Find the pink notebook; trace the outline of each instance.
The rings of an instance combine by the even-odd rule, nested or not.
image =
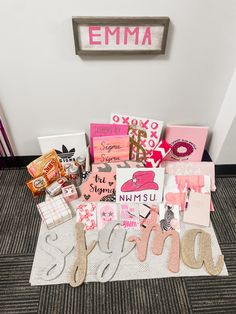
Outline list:
[[[106,136],[119,135],[128,135],[128,125],[120,124],[103,124],[91,123],[90,126],[90,153],[93,161],[94,157],[93,140],[94,137]]]
[[[170,144],[172,148],[170,153],[166,156],[164,160],[173,161],[173,160],[178,161],[201,161],[207,137],[208,131],[208,127],[189,126],[167,125],[165,135],[165,140]]]
[[[193,224],[205,226],[209,226],[210,222],[210,203],[211,199],[209,194],[204,194],[191,191],[190,194],[189,198],[188,207],[184,212],[183,222]]]

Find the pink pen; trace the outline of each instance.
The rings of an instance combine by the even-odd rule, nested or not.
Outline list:
[[[187,192],[185,204],[185,210],[188,208],[189,198],[191,190],[189,187],[187,190]]]

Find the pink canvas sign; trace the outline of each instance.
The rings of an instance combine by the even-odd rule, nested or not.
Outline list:
[[[117,136],[95,137],[93,138],[94,158],[94,163],[109,163],[116,162],[129,159],[129,135],[119,135]]]
[[[169,161],[165,161],[161,163],[161,167],[165,168],[165,172],[166,174],[177,175],[205,175],[210,176],[211,180],[211,191],[215,191],[216,190],[215,179],[215,166],[213,162],[181,162]]]
[[[208,131],[208,127],[189,126],[171,125],[167,125],[165,135],[165,139],[171,146],[171,152],[166,156],[164,160],[173,161],[173,160],[178,161],[201,161],[207,137]]]
[[[103,124],[91,123],[90,126],[90,153],[93,161],[94,156],[93,149],[93,138],[96,137],[118,135],[127,135],[128,133],[128,125],[120,124]]]
[[[120,124],[120,123],[125,124],[129,126],[130,146],[130,159],[138,161],[145,161],[147,157],[151,156],[154,149],[160,141],[160,137],[163,125],[163,121],[149,119],[145,118],[133,117],[133,116],[111,113],[111,123]]]
[[[89,202],[110,201],[114,201],[115,199],[116,183],[116,173],[114,172],[92,172],[89,176],[87,180],[79,187],[81,195],[80,200],[82,201]]]

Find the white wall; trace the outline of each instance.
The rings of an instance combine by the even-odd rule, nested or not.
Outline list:
[[[223,101],[217,117],[216,121],[212,130],[212,140],[211,140],[209,152],[212,159],[216,164],[236,164],[236,67],[232,77],[229,84]]]
[[[0,92],[1,102],[15,142],[16,150],[18,155],[36,154],[40,152],[36,137],[41,135],[62,133],[84,128],[88,131],[89,121],[108,122],[110,112],[114,111],[162,119],[167,122],[196,124],[213,126],[217,116],[236,62],[236,1],[194,0],[180,0],[176,1],[166,0],[121,0],[117,1],[105,0],[96,1],[68,0],[0,0]],[[166,56],[148,57],[119,57],[81,58],[75,55],[71,21],[71,16],[169,16],[171,21]]]
[[[216,164],[236,164],[236,118],[235,118],[232,124],[225,141],[220,152],[218,157],[216,161]]]

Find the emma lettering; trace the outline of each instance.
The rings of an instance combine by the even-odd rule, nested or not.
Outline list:
[[[132,31],[129,27],[125,27],[124,32],[124,44],[127,45],[128,41],[128,37],[129,35],[132,36],[134,35],[135,37],[135,45],[138,45],[139,33],[139,27],[135,27]]]
[[[151,32],[150,27],[147,27],[145,31],[144,36],[142,41],[142,45],[145,45],[147,40],[149,46],[150,44],[151,46]]]
[[[145,26],[140,28],[139,26],[113,26],[115,27],[107,26],[92,26],[88,26],[88,30],[89,44],[93,46],[94,45],[103,45],[107,46],[113,44],[120,46],[124,45],[126,46],[132,43],[135,45],[152,45],[152,34],[150,26]]]
[[[89,41],[90,45],[101,45],[101,41],[96,41],[95,42],[94,37],[99,37],[102,35],[99,33],[94,33],[94,31],[100,31],[101,29],[101,27],[99,26],[89,26]]]
[[[120,43],[120,27],[115,27],[114,30],[111,30],[109,26],[105,26],[105,45],[108,45],[109,43],[109,35],[116,35],[116,45],[119,45]]]

